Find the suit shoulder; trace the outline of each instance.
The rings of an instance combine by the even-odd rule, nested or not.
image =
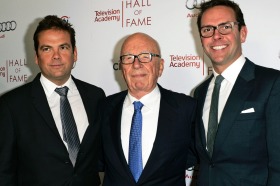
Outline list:
[[[107,96],[103,101],[101,105],[101,109],[105,115],[105,117],[115,109],[117,105],[122,105],[122,104],[124,100],[126,95],[127,95],[127,91],[124,91],[117,93]]]
[[[91,91],[94,91],[96,93],[103,94],[105,97],[105,93],[104,90],[100,87],[97,86],[81,80],[77,79],[75,79],[76,86],[81,87],[82,87]]]
[[[105,98],[105,102],[110,103],[115,102],[115,101],[124,99],[127,94],[127,90],[126,90],[124,91],[123,91],[110,95]]]
[[[183,93],[175,92],[171,90],[166,90],[168,89],[161,88],[161,93],[163,98],[166,98],[170,100],[175,100],[178,102],[176,103],[181,103],[196,104],[196,99],[190,96]]]
[[[280,76],[280,71],[275,69],[262,66],[256,65],[255,66],[255,70],[256,76],[267,77],[276,77]]]
[[[20,98],[30,95],[31,88],[32,84],[32,82],[25,84],[21,86],[15,88],[5,93],[0,97],[3,99],[13,99]]]

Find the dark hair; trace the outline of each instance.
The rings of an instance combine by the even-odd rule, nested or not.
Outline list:
[[[39,43],[38,38],[39,34],[43,31],[52,29],[56,29],[68,32],[70,35],[70,40],[72,45],[73,51],[74,53],[74,49],[76,45],[75,36],[75,31],[71,24],[64,20],[54,15],[49,15],[45,17],[44,18],[44,19],[40,21],[33,36],[34,44],[34,48],[36,52],[36,55],[38,55],[38,47]]]
[[[205,11],[216,6],[225,6],[230,8],[234,10],[236,19],[236,20],[239,24],[238,25],[239,32],[242,26],[246,26],[244,19],[243,14],[238,4],[230,0],[209,0],[211,1],[202,2],[199,8],[200,10],[200,12],[197,19],[197,24],[199,31],[201,27],[201,20],[203,15]]]

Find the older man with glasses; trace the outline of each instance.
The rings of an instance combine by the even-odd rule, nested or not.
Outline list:
[[[183,94],[176,93],[165,89],[157,84],[157,80],[162,74],[164,66],[164,61],[161,57],[160,48],[156,40],[144,33],[135,33],[126,38],[122,46],[120,60],[123,76],[127,84],[128,90],[112,95],[106,98],[103,110],[102,121],[102,138],[104,153],[104,165],[105,171],[104,186],[135,186],[139,185],[144,186],[169,186],[173,185],[180,186],[185,186],[185,171],[189,164],[193,164],[188,158],[189,151],[191,143],[191,137],[192,125],[195,113],[196,101],[192,98]]]

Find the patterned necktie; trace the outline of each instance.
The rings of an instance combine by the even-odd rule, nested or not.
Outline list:
[[[207,146],[208,152],[210,157],[212,157],[213,150],[216,134],[218,127],[218,110],[219,94],[221,83],[224,79],[223,76],[219,75],[216,77],[214,89],[212,95],[210,110],[209,117],[208,129],[207,136]]]
[[[73,165],[74,166],[75,166],[76,160],[78,154],[80,143],[79,137],[78,135],[77,128],[72,111],[69,102],[67,98],[68,87],[64,87],[60,88],[56,88],[55,91],[56,92],[60,95],[60,112],[62,124],[63,136],[63,140],[67,143],[68,149],[69,157]]]
[[[132,122],[131,126],[129,144],[129,153],[128,164],[136,182],[137,182],[141,174],[143,169],[142,160],[142,115],[141,110],[143,106],[143,105],[140,101],[137,101],[133,102],[134,106],[134,113],[132,118]]]

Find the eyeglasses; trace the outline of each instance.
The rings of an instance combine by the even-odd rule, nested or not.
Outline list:
[[[207,38],[211,37],[213,36],[216,29],[217,29],[219,33],[223,35],[227,35],[227,34],[231,33],[234,25],[238,25],[240,23],[236,22],[225,22],[227,23],[222,23],[217,26],[205,26],[200,29],[200,33],[202,37]]]
[[[152,61],[152,57],[157,57],[161,58],[162,57],[158,54],[150,53],[141,53],[137,55],[135,55],[129,54],[120,56],[120,62],[123,64],[131,64],[135,62],[135,58],[137,58],[139,62],[144,63],[148,63]]]

